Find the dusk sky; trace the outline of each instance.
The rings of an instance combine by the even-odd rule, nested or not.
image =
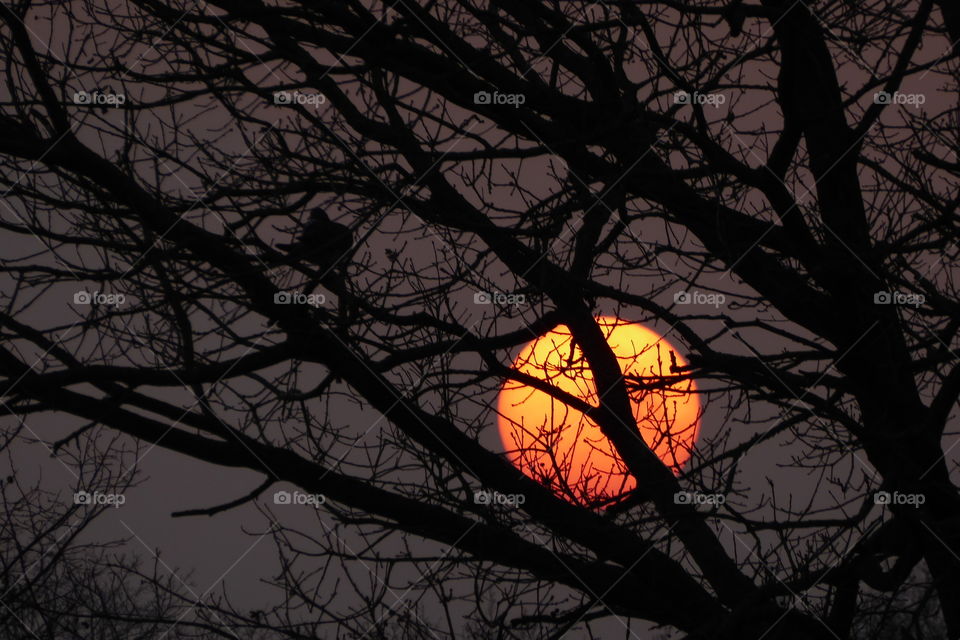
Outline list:
[[[699,640],[957,640],[960,632],[960,510],[957,404],[960,393],[958,78],[960,11],[950,1],[664,0],[639,3],[283,1],[9,1],[0,10],[0,383],[1,389],[0,639],[611,638]]]

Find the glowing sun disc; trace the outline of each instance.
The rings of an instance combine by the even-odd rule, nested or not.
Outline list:
[[[499,433],[509,458],[523,473],[549,487],[557,494],[574,503],[594,505],[606,502],[636,487],[635,482],[613,446],[591,419],[548,394],[518,381],[506,380],[498,397]],[[677,474],[689,459],[699,433],[701,409],[694,382],[689,379],[665,382],[660,388],[644,390],[636,382],[650,383],[654,377],[678,377],[671,369],[671,351],[678,366],[687,364],[678,351],[662,336],[645,326],[608,317],[601,317],[596,320],[603,330],[627,380],[635,417],[644,441],[665,464]],[[592,373],[578,345],[573,345],[569,328],[561,326],[522,347],[514,363],[515,370],[540,379],[594,406],[599,404]]]

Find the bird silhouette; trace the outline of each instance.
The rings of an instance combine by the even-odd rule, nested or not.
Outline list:
[[[325,210],[319,207],[312,210],[308,221],[303,227],[294,242],[278,244],[278,248],[287,252],[289,260],[293,262],[306,261],[319,268],[323,277],[335,270],[342,271],[348,262],[353,244],[353,233],[346,225],[331,221]]]
[[[303,295],[309,295],[322,283],[337,295],[338,330],[342,332],[356,312],[356,303],[349,301],[350,295],[346,282],[346,269],[353,252],[354,237],[349,227],[331,220],[324,209],[319,207],[312,210],[308,220],[292,243],[277,244],[278,249],[288,252],[284,260],[289,264],[306,262],[318,268],[318,273],[311,278],[302,291]]]

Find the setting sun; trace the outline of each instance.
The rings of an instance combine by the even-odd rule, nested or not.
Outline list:
[[[592,420],[546,393],[514,380],[508,380],[501,391],[498,401],[500,437],[513,464],[527,475],[548,486],[557,494],[574,503],[596,505],[610,501],[635,487],[635,482],[612,445]],[[688,379],[662,380],[678,374],[671,372],[672,360],[680,367],[687,363],[665,338],[645,326],[602,316],[598,320],[626,378],[635,417],[645,442],[676,474],[687,461],[699,433],[700,407],[694,382]],[[573,344],[568,327],[561,326],[524,346],[514,362],[515,370],[548,382],[554,387],[597,407],[598,401],[592,373],[578,345]],[[650,390],[642,388],[657,382],[663,383]]]

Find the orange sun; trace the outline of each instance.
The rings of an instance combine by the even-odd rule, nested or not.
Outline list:
[[[592,420],[548,394],[517,381],[508,380],[499,394],[498,404],[500,437],[513,464],[525,474],[551,488],[555,493],[576,504],[595,505],[606,503],[635,488],[635,483],[615,449]],[[688,364],[664,337],[644,326],[608,317],[597,318],[627,380],[635,417],[645,443],[677,474],[689,458],[699,432],[701,410],[693,380],[681,380],[649,390],[642,389],[643,383],[652,384],[652,378],[676,376],[671,371],[671,351],[679,367]],[[523,347],[513,366],[520,372],[546,381],[553,386],[596,407],[598,400],[592,373],[578,345],[572,344],[570,330],[562,325]]]

